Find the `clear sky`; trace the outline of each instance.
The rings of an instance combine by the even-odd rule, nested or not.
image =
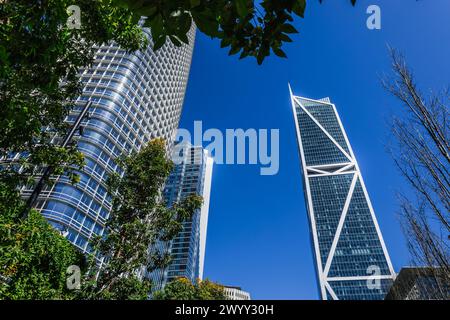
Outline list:
[[[380,85],[379,77],[390,68],[386,47],[387,43],[404,53],[424,91],[442,88],[450,83],[450,0],[421,1],[409,0],[359,0],[354,8],[345,0],[326,1],[320,6],[317,0],[309,0],[305,19],[297,19],[295,24],[300,33],[293,36],[294,42],[284,46],[288,60],[271,56],[259,67],[251,57],[240,61],[237,56],[228,57],[227,50],[221,49],[217,40],[212,40],[198,33],[180,128],[192,129],[194,120],[202,120],[204,128],[280,129],[280,171],[275,176],[260,176],[259,167],[252,165],[214,165],[205,264],[205,277],[224,284],[241,286],[251,293],[253,299],[318,299],[306,210],[303,197],[299,157],[287,83],[291,83],[294,94],[314,98],[330,97],[337,107],[358,161],[396,272],[408,262],[408,252],[396,217],[397,207],[395,191],[408,189],[396,170],[390,157],[384,149],[388,135],[388,118],[401,107]],[[381,7],[382,30],[368,30],[366,26],[366,8],[373,3]]]

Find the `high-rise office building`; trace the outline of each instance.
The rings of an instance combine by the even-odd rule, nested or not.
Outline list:
[[[303,175],[303,186],[310,225],[320,294],[323,300],[382,300],[393,281],[395,274],[384,242],[356,159],[334,104],[327,98],[316,100],[295,96],[290,91]]]
[[[164,191],[164,196],[167,201],[168,207],[194,193],[203,197],[203,203],[201,208],[195,211],[191,219],[183,223],[183,230],[172,241],[165,243],[159,243],[156,250],[163,250],[171,255],[172,260],[168,268],[156,270],[150,273],[149,276],[153,283],[153,290],[159,290],[169,282],[178,277],[185,277],[189,279],[193,282],[203,278],[203,271],[206,241],[206,237],[209,208],[209,200],[212,178],[213,159],[208,154],[201,146],[183,145],[176,145],[174,149],[174,158],[177,157],[178,161],[168,179]]]
[[[157,137],[164,138],[169,145],[173,143],[181,114],[183,101],[188,79],[195,35],[194,26],[188,35],[190,44],[177,47],[168,43],[154,53],[151,44],[146,50],[128,53],[115,43],[100,46],[97,51],[93,65],[81,71],[81,80],[84,86],[83,91],[76,101],[76,107],[66,120],[71,124],[87,101],[92,101],[89,120],[85,121],[84,132],[78,139],[78,149],[84,153],[86,165],[79,174],[81,181],[73,186],[65,176],[59,177],[53,187],[45,189],[40,195],[37,207],[53,226],[64,231],[68,239],[83,252],[90,251],[89,240],[93,235],[102,235],[111,207],[111,199],[106,190],[105,180],[110,172],[122,172],[113,159],[120,155],[132,151],[137,151],[150,140]],[[150,38],[150,30],[144,29],[145,34]],[[30,191],[24,190],[24,196],[30,195]]]

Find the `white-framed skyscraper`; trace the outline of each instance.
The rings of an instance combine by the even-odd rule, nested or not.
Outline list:
[[[304,194],[308,213],[320,295],[325,300],[383,300],[393,281],[395,274],[371,203],[356,159],[341,121],[335,107],[328,98],[315,100],[294,95],[289,87],[302,169]]]

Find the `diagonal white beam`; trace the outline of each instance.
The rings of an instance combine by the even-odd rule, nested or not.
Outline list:
[[[343,227],[348,210],[352,197],[356,184],[358,178],[358,174],[356,172],[353,177],[347,197],[342,211],[338,225],[336,231],[332,244],[330,251],[328,255],[327,260],[324,271],[325,276],[327,276],[330,268],[338,241]]]
[[[328,132],[311,114],[300,102],[297,98],[297,97],[294,96],[295,101],[297,102],[302,109],[314,122],[327,136],[344,155],[351,161],[353,161],[352,157],[342,148]]]
[[[328,282],[325,282],[325,286],[330,294],[332,296],[333,300],[339,300],[339,299],[332,288],[331,287]]]
[[[311,168],[307,168],[308,171],[311,171],[317,173],[323,174],[327,174],[328,172],[322,170]]]
[[[340,169],[335,172],[337,173],[342,172],[349,169],[355,165],[353,164],[351,164],[346,166],[342,168],[340,168]]]
[[[334,105],[330,102],[328,102],[321,100],[313,99],[305,97],[297,96],[295,97],[301,98],[301,99],[306,101],[311,102],[318,104],[323,104],[331,106]]]
[[[313,237],[314,253],[316,261],[316,269],[317,271],[322,299],[326,299],[326,290],[325,285],[326,281],[323,273],[323,269],[318,242],[318,237],[315,220],[310,187],[309,181],[303,148],[301,137],[300,129],[299,125],[296,111],[297,107],[290,85],[289,84],[289,89],[290,93],[293,116],[296,129],[298,146],[301,160],[303,173],[305,186],[306,189],[308,214],[309,215],[312,237]]]

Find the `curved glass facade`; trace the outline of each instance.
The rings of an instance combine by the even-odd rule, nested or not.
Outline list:
[[[41,193],[37,207],[54,226],[64,232],[69,240],[83,252],[90,252],[89,239],[94,235],[102,235],[111,207],[111,199],[106,190],[105,182],[110,172],[122,172],[113,159],[122,154],[138,150],[151,139],[158,137],[164,138],[170,145],[173,141],[179,121],[190,69],[195,33],[195,27],[189,33],[190,44],[177,48],[169,42],[155,53],[150,45],[146,50],[128,53],[115,44],[98,47],[93,65],[81,72],[81,80],[84,86],[83,92],[76,102],[76,107],[65,121],[72,123],[87,101],[91,101],[90,118],[83,123],[84,128],[82,136],[77,137],[79,150],[84,153],[86,165],[80,174],[80,182],[73,186],[64,175],[58,178],[55,185]],[[150,39],[150,32],[144,28],[146,34]]]

